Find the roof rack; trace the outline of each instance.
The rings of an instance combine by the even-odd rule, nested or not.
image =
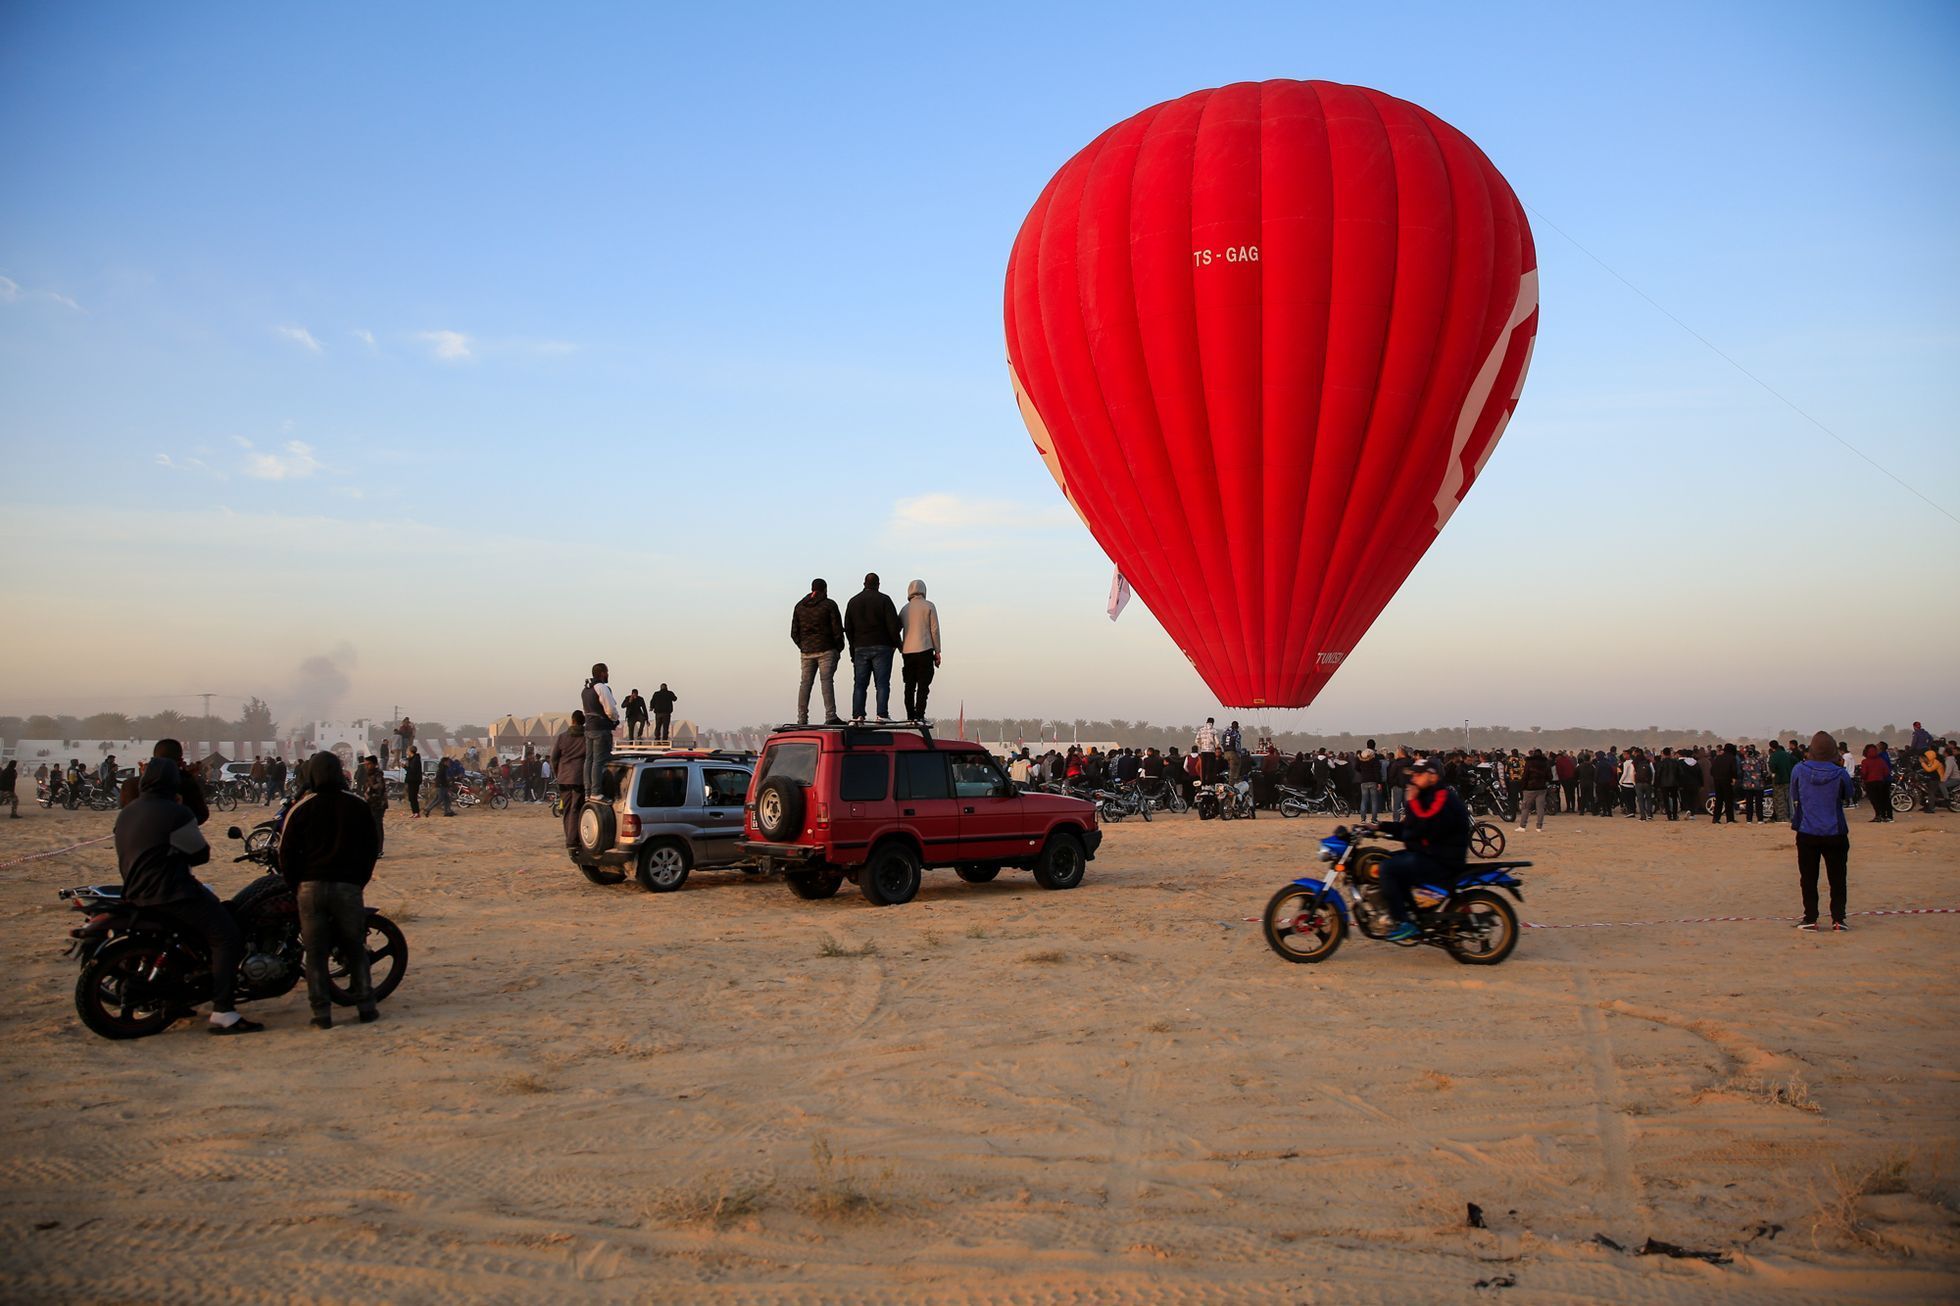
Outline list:
[[[646,740],[635,740],[625,741],[615,740],[611,752],[611,756],[659,756],[666,755],[744,757],[752,755],[747,750],[717,749],[676,746],[670,742],[658,743]]]
[[[848,734],[862,734],[882,732],[906,732],[918,734],[930,746],[934,743],[932,722],[923,721],[903,721],[893,720],[884,722],[872,721],[801,725],[790,723],[781,724],[773,728],[772,733],[810,731],[826,731]]]

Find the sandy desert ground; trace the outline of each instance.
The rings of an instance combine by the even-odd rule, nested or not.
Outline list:
[[[0,946],[10,980],[0,1010],[0,1296],[10,1300],[222,1301],[1165,1302],[1208,1301],[1927,1301],[1960,1295],[1959,915],[1858,916],[1848,936],[1798,934],[1790,839],[1783,829],[1560,818],[1543,834],[1512,835],[1512,855],[1531,856],[1525,918],[1552,924],[1729,915],[1773,920],[1528,932],[1512,961],[1492,971],[1355,939],[1321,968],[1282,963],[1247,921],[1305,860],[1325,821],[1123,823],[1075,892],[1044,893],[1019,873],[981,887],[935,872],[913,905],[873,910],[854,893],[805,904],[777,881],[701,871],[676,895],[590,885],[562,860],[547,812],[523,808],[409,825],[398,813],[371,900],[403,922],[414,950],[408,979],[376,1025],[309,1031],[301,994],[255,1008],[266,1034],[215,1041],[196,1023],[129,1045],[94,1038],[74,1018],[60,886],[115,878],[107,844],[0,869]],[[1960,821],[1920,815],[1853,829],[1853,909],[1960,906]],[[109,815],[30,809],[0,824],[0,863],[106,833]],[[1649,1237],[1730,1257],[1727,1265],[1633,1254]],[[226,892],[245,878],[225,863],[207,873]]]

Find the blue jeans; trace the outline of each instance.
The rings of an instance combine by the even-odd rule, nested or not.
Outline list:
[[[1406,922],[1413,919],[1415,908],[1412,890],[1417,884],[1428,884],[1446,891],[1455,886],[1461,874],[1461,867],[1453,867],[1422,853],[1406,849],[1391,856],[1380,865],[1379,878],[1392,915],[1397,922]]]
[[[877,717],[889,718],[890,679],[894,655],[893,646],[864,646],[852,649],[854,680],[852,705],[854,719],[860,719],[866,716],[867,689],[874,675],[876,680],[876,699]]]
[[[1362,783],[1360,786],[1359,815],[1363,820],[1379,817],[1381,813],[1381,785],[1377,783]]]
[[[586,750],[583,783],[585,796],[596,799],[602,797],[601,778],[612,752],[613,734],[610,730],[595,732],[587,730],[585,734]]]

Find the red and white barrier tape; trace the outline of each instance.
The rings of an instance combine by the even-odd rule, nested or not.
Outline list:
[[[1,870],[33,861],[61,855],[94,845],[106,842],[115,837],[111,834],[84,841],[61,848],[30,854],[0,863]]]
[[[1570,929],[1625,928],[1704,923],[1751,922],[1787,922],[1796,918],[1785,916],[1713,916],[1707,917],[1636,921],[1565,923],[1523,922],[1525,929]],[[1904,916],[1934,914],[1960,914],[1960,907],[1876,909],[1850,912],[1849,916],[1867,917]],[[1241,918],[1247,923],[1262,923],[1262,917]]]

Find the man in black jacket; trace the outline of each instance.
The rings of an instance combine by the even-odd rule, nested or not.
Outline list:
[[[672,714],[678,697],[663,681],[658,690],[651,696],[650,703],[654,722],[653,737],[656,743],[665,744],[670,743]]]
[[[179,801],[191,811],[200,826],[209,819],[208,805],[197,777],[184,767],[184,751],[182,743],[175,739],[161,739],[153,746],[152,758],[169,759],[177,769],[176,794]],[[133,775],[121,784],[118,806],[126,808],[140,797],[140,770],[138,775]]]
[[[876,716],[880,723],[888,722],[891,670],[895,651],[903,635],[894,603],[878,589],[880,582],[877,573],[867,573],[862,590],[847,605],[844,621],[845,635],[850,647],[854,670],[853,721],[865,720],[867,689],[875,677],[876,683]]]
[[[844,646],[844,623],[836,603],[828,598],[826,580],[820,578],[812,580],[810,592],[795,604],[789,636],[799,650],[801,673],[797,704],[797,725],[807,725],[812,683],[821,676],[826,725],[840,724],[836,706],[835,679],[839,655]]]
[[[365,802],[348,790],[342,766],[336,754],[322,751],[307,762],[307,790],[288,812],[278,843],[278,863],[282,876],[295,887],[305,956],[305,975],[314,1028],[331,1029],[332,995],[328,976],[331,955],[337,950],[348,967],[350,991],[362,1024],[379,1017],[372,993],[363,889],[371,879],[379,848],[375,822]]]
[[[204,939],[212,965],[211,1033],[219,1034],[253,1033],[264,1026],[241,1018],[235,1010],[234,992],[244,941],[234,918],[212,891],[193,876],[190,868],[210,861],[210,849],[191,810],[178,800],[179,769],[173,759],[154,756],[141,774],[138,798],[119,812],[113,834],[125,903],[170,919],[185,930]]]
[[[1441,785],[1436,765],[1427,758],[1410,761],[1403,819],[1378,824],[1380,832],[1404,842],[1404,850],[1391,856],[1381,866],[1380,879],[1397,925],[1386,936],[1396,942],[1417,937],[1421,931],[1412,923],[1415,910],[1412,888],[1419,883],[1452,888],[1460,877],[1468,857],[1471,822],[1467,808],[1454,790]]]
[[[620,702],[629,741],[636,741],[645,736],[648,717],[647,702],[640,694],[637,688],[633,688],[627,697]]]
[[[423,763],[418,750],[412,746],[408,749],[404,770],[404,787],[411,814],[411,819],[419,819],[422,814],[420,810],[420,796],[424,773]]]
[[[565,846],[569,852],[578,849],[577,824],[585,793],[583,786],[586,750],[583,710],[573,710],[568,728],[555,739],[548,758],[554,780],[558,788],[563,820]]]

